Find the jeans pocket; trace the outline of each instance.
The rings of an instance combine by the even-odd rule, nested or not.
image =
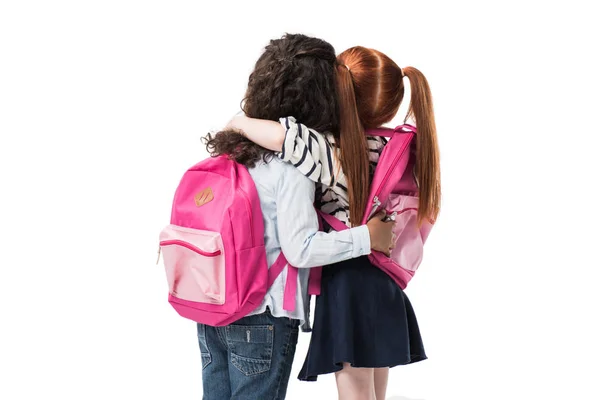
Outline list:
[[[206,368],[210,364],[212,359],[206,339],[206,325],[201,324],[197,324],[198,339],[201,355],[202,365],[202,369]]]
[[[274,330],[273,325],[230,325],[226,327],[228,345],[231,353],[231,362],[240,372],[246,376],[250,376],[270,371],[273,351],[273,336]]]

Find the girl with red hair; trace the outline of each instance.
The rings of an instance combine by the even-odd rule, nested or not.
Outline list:
[[[427,80],[420,71],[412,67],[401,68],[391,59],[379,51],[362,47],[353,47],[338,55],[336,69],[336,89],[340,110],[339,132],[318,132],[303,125],[292,116],[281,118],[279,122],[254,119],[243,116],[235,117],[228,127],[239,131],[257,144],[277,152],[278,157],[293,164],[298,170],[317,183],[317,205],[323,211],[336,217],[350,227],[360,224],[366,205],[372,173],[386,142],[385,138],[368,136],[368,129],[379,127],[391,121],[397,113],[404,97],[406,77],[410,82],[411,94],[407,119],[413,119],[418,131],[414,148],[414,177],[419,189],[418,219],[434,221],[439,213],[441,197],[439,155],[431,94]],[[426,358],[416,317],[409,299],[401,288],[385,273],[371,264],[366,256],[323,268],[321,295],[317,297],[314,328],[308,353],[299,377],[302,380],[315,381],[318,375],[335,372],[340,399],[385,399],[389,367],[417,362]]]

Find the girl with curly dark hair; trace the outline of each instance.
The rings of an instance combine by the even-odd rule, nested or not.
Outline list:
[[[411,97],[408,116],[415,120],[418,131],[413,152],[415,186],[419,193],[418,221],[433,221],[438,216],[441,195],[438,146],[431,94],[427,81],[420,71],[412,67],[401,68],[391,59],[379,51],[362,47],[353,47],[340,54],[336,66],[337,94],[340,105],[340,132],[321,133],[293,113],[277,122],[257,120],[242,116],[233,119],[228,126],[243,131],[247,137],[277,152],[278,157],[293,164],[297,169],[318,184],[321,210],[334,216],[350,227],[361,221],[366,205],[371,172],[387,140],[365,135],[366,129],[379,127],[391,121],[398,111],[404,95],[404,77],[410,81]],[[426,358],[415,314],[408,298],[400,287],[381,270],[371,265],[366,256],[323,268],[322,294],[317,298],[314,330],[308,354],[300,375],[301,380],[316,380],[318,375],[335,372],[340,399],[385,399],[389,367],[417,362]]]
[[[290,264],[298,268],[298,290],[295,297],[295,308],[285,307],[284,288],[288,273],[287,269],[276,279],[259,307],[247,316],[226,327],[212,327],[198,323],[198,335],[203,367],[203,385],[204,399],[284,399],[298,337],[298,326],[304,324],[308,329],[308,268],[342,261],[370,253],[371,248],[389,253],[392,240],[392,223],[381,222],[381,217],[372,219],[366,226],[355,227],[344,232],[320,233],[314,206],[315,184],[291,165],[273,156],[273,152],[258,146],[235,131],[226,130],[207,137],[207,147],[212,156],[225,155],[248,167],[257,189],[263,214],[267,260],[271,266],[282,251]],[[336,98],[334,69],[336,58],[333,47],[325,41],[301,35],[285,35],[282,39],[273,40],[267,45],[250,76],[243,107],[244,112],[249,116],[277,121],[281,115],[295,115],[322,131],[338,131],[338,107]]]

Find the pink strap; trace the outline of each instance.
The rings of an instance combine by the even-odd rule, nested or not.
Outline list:
[[[403,125],[396,127],[395,130],[396,132],[400,130],[406,130],[416,134],[417,132],[417,130],[415,126],[408,124],[403,124]]]
[[[371,136],[390,137],[393,135],[394,131],[393,129],[387,128],[376,128],[372,129],[369,129],[365,131],[366,135]]]
[[[316,267],[310,269],[309,277],[308,290],[308,295],[321,295],[321,285],[322,271],[322,267]]]
[[[406,130],[416,134],[416,128],[409,124],[405,124],[398,126],[394,129],[388,128],[380,128],[368,129],[365,133],[369,136],[391,137],[394,133],[399,131]]]
[[[297,290],[297,285],[298,269],[290,265],[289,266],[284,292],[284,301],[283,308],[287,311],[293,311],[295,308],[295,301]],[[268,289],[272,286],[277,277],[281,274],[288,262],[283,253],[281,252],[274,264],[269,268],[268,277]]]
[[[338,231],[342,231],[348,229],[349,229],[345,224],[340,221],[340,220],[333,216],[323,212],[321,210],[317,210],[317,212],[334,230]]]
[[[322,267],[317,267],[310,270],[308,287],[308,291],[309,295],[321,295],[321,289]],[[317,214],[331,226],[334,230],[339,231],[349,229],[345,224],[340,221],[335,217],[325,213],[317,209]],[[319,218],[319,227],[322,231],[322,222]]]
[[[287,264],[287,261],[282,251],[273,265],[269,268],[268,275],[268,289],[272,286],[275,280],[281,273]]]
[[[320,295],[321,291],[322,267],[314,267],[310,269],[308,284],[308,292],[309,296],[314,295]],[[319,231],[323,231],[323,223],[321,218],[317,215]],[[314,209],[318,212],[320,211],[316,208]]]
[[[288,265],[288,271],[287,276],[284,293],[284,301],[283,306],[284,310],[289,311],[294,311],[296,302],[295,303],[297,289],[297,285],[298,269]]]

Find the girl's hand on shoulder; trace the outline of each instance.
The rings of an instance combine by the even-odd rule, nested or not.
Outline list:
[[[230,120],[225,129],[228,130],[232,130],[241,134],[251,141],[271,151],[281,151],[285,137],[285,130],[280,123],[275,121],[250,118],[243,114],[238,114]]]
[[[248,119],[245,115],[241,114],[237,114],[229,121],[225,127],[225,130],[232,130],[240,133],[243,134],[243,131],[244,119]]]

